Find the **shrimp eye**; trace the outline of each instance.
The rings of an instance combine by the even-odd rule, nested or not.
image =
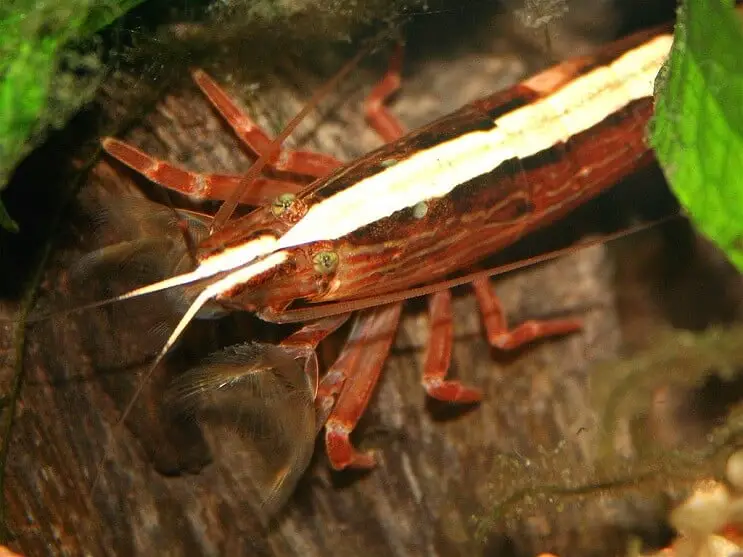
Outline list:
[[[337,253],[330,251],[320,251],[315,254],[312,259],[315,271],[320,274],[330,274],[337,268],[339,260]]]
[[[271,210],[274,216],[279,217],[287,211],[296,200],[296,195],[289,193],[285,193],[280,195],[274,199],[271,205]]]

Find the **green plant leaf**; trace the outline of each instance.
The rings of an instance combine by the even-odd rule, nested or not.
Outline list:
[[[94,41],[83,44],[93,34],[144,0],[17,0],[0,4],[0,191],[4,188],[14,168],[27,153],[43,139],[48,129],[62,127],[73,114],[91,98],[104,74],[104,69],[98,58]],[[0,226],[12,229],[14,224],[0,202]]]
[[[656,84],[656,110],[651,126],[651,143],[675,194],[700,231],[723,249],[739,270],[743,270],[743,58],[741,49],[743,45],[743,19],[733,6],[733,0],[686,0],[679,10],[673,50]]]
[[[8,213],[5,207],[0,200],[0,227],[4,228],[9,231],[15,233],[19,231],[18,225],[11,217]]]

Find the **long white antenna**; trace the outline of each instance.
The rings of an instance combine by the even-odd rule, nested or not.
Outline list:
[[[252,278],[284,262],[288,256],[288,252],[282,251],[274,254],[253,264],[237,270],[216,282],[208,286],[196,297],[180,320],[152,363],[140,380],[133,394],[113,428],[121,427],[128,417],[145,386],[164,357],[173,346],[190,322],[206,302],[220,294],[248,281]],[[95,489],[101,474],[110,444],[106,448],[97,467],[91,487],[91,492]]]
[[[239,246],[229,249],[203,260],[199,266],[192,271],[156,282],[113,297],[72,308],[63,309],[37,315],[24,320],[28,323],[38,322],[51,317],[75,313],[158,292],[177,286],[182,286],[210,278],[222,273],[234,270],[247,265],[252,261],[270,252],[275,248],[277,241],[273,235],[264,235]]]

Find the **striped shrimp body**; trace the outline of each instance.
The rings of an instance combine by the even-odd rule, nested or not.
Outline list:
[[[382,104],[400,85],[401,50],[394,55],[387,74],[370,95],[365,106],[368,121],[387,144],[347,165],[322,154],[291,151],[268,157],[271,169],[315,178],[309,186],[261,175],[240,200],[260,207],[217,228],[196,246],[194,269],[125,295],[133,296],[177,286],[186,288],[188,308],[156,360],[156,365],[195,316],[209,308],[250,311],[269,322],[303,321],[304,326],[277,345],[250,343],[229,348],[175,380],[168,401],[194,414],[225,403],[244,408],[249,421],[274,430],[267,444],[282,447],[278,470],[259,487],[266,502],[278,503],[288,495],[311,459],[315,436],[324,426],[327,455],[334,469],[373,467],[374,454],[355,450],[348,437],[365,410],[393,342],[403,303],[384,296],[440,281],[452,273],[466,272],[472,265],[556,220],[654,159],[643,137],[653,108],[653,83],[672,43],[668,26],[636,34],[606,46],[594,56],[568,60],[515,86],[472,103],[408,135]],[[452,346],[450,291],[433,292],[427,300],[432,328],[421,381],[428,396],[447,402],[472,403],[481,399],[480,390],[446,378]],[[239,177],[195,174],[161,162],[116,139],[105,138],[102,145],[110,155],[162,186],[199,198],[226,199],[242,183]],[[539,338],[570,333],[581,328],[578,319],[525,322],[510,331],[488,278],[472,282],[489,342],[500,349],[512,349]],[[247,146],[261,156],[271,141],[205,73],[196,70],[194,80]],[[321,376],[315,350],[319,342],[345,323],[354,307],[368,307],[355,313],[348,340],[335,363]],[[322,313],[312,310],[319,305],[339,308]]]

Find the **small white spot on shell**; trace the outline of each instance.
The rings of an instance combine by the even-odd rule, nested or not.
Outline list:
[[[196,187],[190,196],[192,198],[199,200],[203,199],[204,193],[207,189],[207,184],[206,180],[204,176],[199,174],[195,176],[194,182]]]
[[[417,219],[421,219],[425,217],[428,211],[428,205],[425,201],[421,201],[416,204],[413,208],[413,216]]]

